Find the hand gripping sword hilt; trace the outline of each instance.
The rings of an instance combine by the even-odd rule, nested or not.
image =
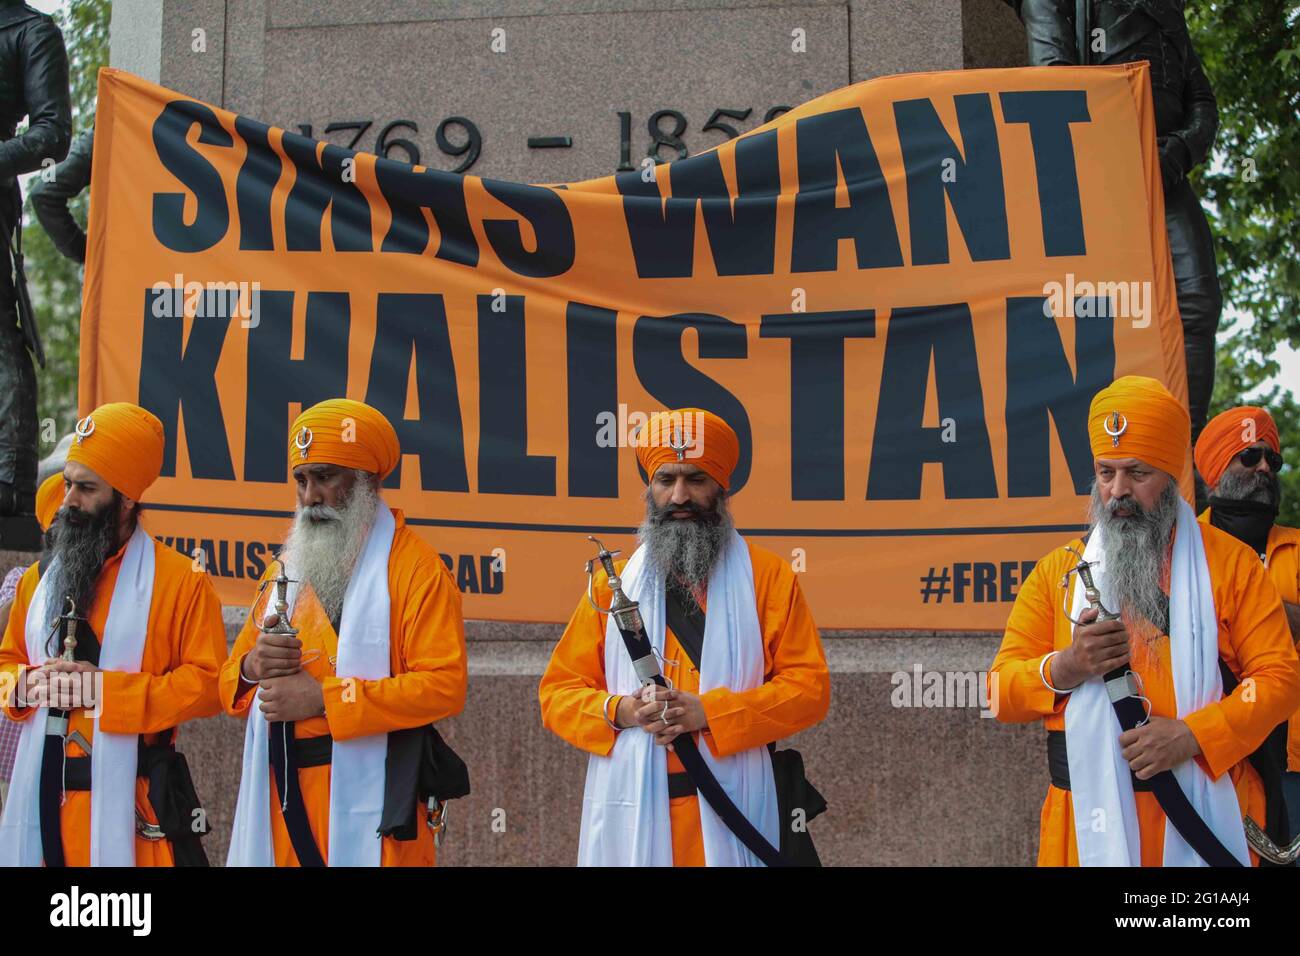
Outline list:
[[[259,619],[258,626],[263,633],[292,636],[298,635],[298,630],[289,623],[287,592],[288,585],[297,582],[288,578],[283,561],[276,559],[280,571],[274,579],[264,581],[258,593],[259,598],[268,586],[274,586],[273,596],[274,602],[273,607],[278,619],[276,624],[268,628]],[[257,606],[255,601],[254,612]]]

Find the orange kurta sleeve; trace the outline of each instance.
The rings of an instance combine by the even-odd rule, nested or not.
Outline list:
[[[568,743],[586,752],[606,756],[612,751],[618,732],[609,726],[601,709],[609,695],[604,668],[606,616],[592,608],[584,594],[552,654],[539,686],[539,696],[543,725]],[[611,595],[603,572],[597,572],[593,594],[600,606],[608,606]]]
[[[793,570],[778,556],[751,547],[755,587],[764,642],[765,680],[761,686],[739,692],[722,686],[700,694],[709,725],[704,737],[717,756],[728,756],[788,737],[821,721],[828,713],[830,698],[829,673],[818,630]]]
[[[998,720],[1011,723],[1031,722],[1063,710],[1067,699],[1065,695],[1056,695],[1045,686],[1039,672],[1044,657],[1054,649],[1057,607],[1064,595],[1048,561],[1038,563],[1019,588],[1000,647],[988,675],[990,698],[996,700]],[[1050,663],[1046,674],[1050,681]]]
[[[1232,694],[1183,718],[1200,744],[1204,764],[1215,779],[1257,749],[1274,727],[1294,714],[1300,705],[1300,665],[1278,592],[1259,560],[1246,547],[1212,548],[1208,539],[1206,550],[1215,591],[1216,613],[1219,621],[1220,653],[1241,683]]]
[[[154,588],[173,588],[180,594],[173,611],[160,621],[150,614],[150,626],[157,638],[166,635],[175,649],[170,669],[162,674],[103,671],[103,699],[99,725],[103,731],[125,734],[155,734],[189,720],[213,715],[221,711],[217,690],[219,669],[226,656],[225,634],[219,601],[207,573],[196,572],[186,563],[157,565]]]
[[[17,721],[25,720],[34,712],[34,708],[14,708],[16,691],[23,672],[29,665],[26,641],[26,622],[30,602],[39,579],[39,569],[34,566],[28,568],[19,581],[14,600],[11,605],[0,648],[0,708],[9,719]]]
[[[390,573],[391,614],[390,639],[399,650],[393,676],[372,681],[327,676],[321,682],[330,734],[338,741],[416,727],[457,715],[464,707],[467,689],[467,660],[460,592],[445,565],[430,549],[424,557],[398,560]]]
[[[241,682],[239,674],[244,656],[252,649],[260,632],[255,619],[262,609],[261,602],[255,602],[229,654],[221,665],[218,680],[218,689],[221,705],[227,714],[236,717],[246,717],[255,696],[252,685],[245,687],[243,695],[239,694]],[[273,563],[263,575],[263,580],[276,576]]]

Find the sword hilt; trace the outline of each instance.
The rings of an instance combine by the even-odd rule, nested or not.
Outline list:
[[[586,561],[586,570],[588,577],[587,599],[589,603],[598,613],[607,614],[613,617],[617,626],[626,631],[634,633],[644,633],[644,626],[640,616],[638,603],[629,598],[622,589],[621,579],[617,573],[613,559],[621,552],[608,550],[596,537],[588,535],[588,539],[597,545],[598,551],[596,559]],[[598,559],[606,573],[608,586],[611,592],[611,603],[609,607],[601,607],[596,601],[594,595],[594,563]],[[638,671],[638,676],[645,680],[647,676]]]
[[[1070,574],[1077,574],[1084,589],[1084,597],[1088,604],[1088,608],[1098,612],[1094,622],[1119,620],[1121,615],[1108,610],[1102,602],[1100,592],[1091,573],[1092,562],[1087,561],[1081,553],[1068,545],[1065,549],[1078,558],[1078,563],[1063,576],[1060,586],[1065,590],[1067,602],[1069,592],[1068,587]],[[1064,609],[1066,617],[1075,625],[1082,626],[1082,622],[1074,618],[1068,607]]]

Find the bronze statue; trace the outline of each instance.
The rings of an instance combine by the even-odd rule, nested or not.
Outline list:
[[[1149,60],[1165,201],[1166,219],[1184,335],[1193,443],[1205,423],[1214,383],[1215,342],[1222,306],[1212,233],[1198,198],[1186,175],[1207,159],[1217,131],[1218,113],[1214,93],[1191,43],[1183,13],[1183,0],[1011,0],[1026,28],[1030,65],[1116,64]]]
[[[36,379],[31,355],[44,362],[22,275],[21,242],[21,193],[16,177],[65,158],[71,139],[71,113],[68,61],[61,32],[52,19],[24,4],[0,0],[0,232],[5,235],[4,264],[0,269],[0,516],[33,513],[37,459]],[[28,117],[28,129],[20,135],[14,135],[22,117]]]

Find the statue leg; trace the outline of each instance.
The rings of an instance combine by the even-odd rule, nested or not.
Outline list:
[[[36,379],[32,361],[17,323],[16,309],[11,292],[8,297],[0,296],[0,513],[30,513],[34,508],[35,481],[37,468],[37,439]]]
[[[1193,443],[1205,424],[1213,390],[1215,371],[1215,340],[1222,308],[1222,299],[1217,272],[1213,236],[1198,198],[1189,184],[1185,180],[1166,193],[1166,219],[1175,277],[1177,298],[1183,328],[1187,370],[1189,406]]]

